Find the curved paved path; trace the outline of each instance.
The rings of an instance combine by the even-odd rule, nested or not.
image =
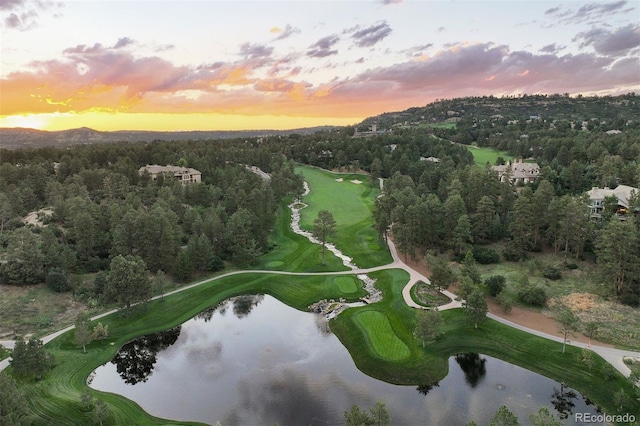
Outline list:
[[[273,274],[299,276],[322,275],[328,276],[333,275],[352,275],[363,274],[388,269],[403,269],[411,276],[402,291],[403,299],[408,306],[418,309],[426,309],[413,301],[410,294],[411,289],[419,281],[430,282],[427,277],[405,264],[401,259],[394,244],[391,240],[387,241],[393,260],[390,264],[369,268],[331,272],[320,272],[312,273],[263,270],[243,270],[230,272],[185,286],[167,293],[164,296],[169,296],[201,285],[208,282],[239,274]],[[600,356],[626,377],[630,377],[631,371],[623,361],[623,357],[633,357],[640,358],[640,352],[605,347],[594,345],[589,346],[583,343],[570,341],[566,344],[582,348],[589,348]],[[535,335],[562,343],[563,338],[538,331],[512,322],[490,313],[488,317],[504,324]],[[450,298],[451,302],[438,308],[440,310],[454,309],[462,307],[462,300],[458,298],[451,292],[444,290],[443,293]],[[45,344],[76,327],[72,325],[42,338],[43,344]],[[92,317],[92,321],[96,320],[116,312],[117,308]],[[0,342],[4,347],[13,348],[15,341],[9,340]],[[0,371],[4,370],[9,364],[8,358],[0,362]],[[162,296],[156,296],[150,300],[156,300]]]

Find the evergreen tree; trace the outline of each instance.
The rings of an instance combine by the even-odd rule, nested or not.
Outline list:
[[[485,243],[491,241],[493,238],[493,225],[496,214],[494,202],[487,196],[483,196],[478,202],[476,209],[476,213],[473,217],[473,239],[479,243]]]
[[[31,420],[29,416],[29,410],[26,398],[16,382],[12,377],[4,373],[0,373],[0,425],[13,426],[25,426],[31,424]]]
[[[19,338],[16,342],[10,363],[17,375],[29,378],[34,376],[36,380],[40,380],[45,372],[51,368],[53,363],[53,356],[44,350],[42,341],[32,336],[26,343],[23,338]]]
[[[434,340],[440,333],[440,328],[442,324],[442,318],[436,308],[431,310],[421,310],[416,313],[416,324],[414,332],[415,336],[421,340],[424,349],[426,342]]]
[[[140,257],[128,255],[126,256],[118,255],[112,260],[107,278],[107,285],[105,289],[105,295],[107,300],[116,302],[120,306],[129,311],[132,305],[136,303],[148,300],[151,296],[152,291],[151,284],[146,267],[146,263]]]
[[[519,426],[520,424],[518,419],[516,415],[511,412],[505,405],[502,405],[497,411],[488,426]]]
[[[633,278],[640,275],[640,269],[639,236],[634,221],[621,221],[614,219],[605,225],[596,241],[596,252],[599,269],[602,279],[612,285],[614,293],[618,295],[630,290]]]

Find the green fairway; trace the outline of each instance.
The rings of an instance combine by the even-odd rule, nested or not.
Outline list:
[[[383,313],[376,311],[360,311],[354,315],[354,319],[359,326],[360,330],[365,334],[366,338],[370,343],[374,352],[382,358],[392,361],[398,361],[408,357],[412,354],[406,344],[396,336],[387,318]]]
[[[45,346],[55,356],[55,367],[39,382],[22,384],[35,419],[34,424],[53,425],[90,424],[90,413],[84,410],[79,395],[87,389],[86,379],[95,368],[109,361],[123,344],[139,336],[168,329],[186,321],[198,313],[231,297],[243,294],[269,294],[295,308],[305,311],[309,305],[321,299],[342,298],[353,301],[366,294],[361,288],[344,293],[339,288],[345,284],[336,283],[332,276],[292,276],[255,273],[244,273],[210,281],[202,285],[148,304],[144,310],[125,318],[116,313],[99,320],[108,327],[110,335],[104,342],[95,341],[88,345],[86,355],[73,344],[74,332],[68,332]],[[146,413],[136,404],[121,396],[91,390],[91,394],[107,403],[110,414],[109,424],[178,424],[156,418]]]
[[[372,214],[375,198],[379,193],[379,189],[371,186],[367,175],[334,173],[307,166],[298,166],[295,171],[302,173],[310,188],[311,192],[303,199],[309,206],[301,211],[301,227],[306,230],[311,231],[315,220],[320,210],[327,210],[332,213],[336,221],[336,234],[332,240],[343,253],[351,257],[359,267],[364,268],[386,264],[392,261],[388,248],[377,244],[378,236],[373,226],[374,222]]]
[[[621,389],[629,395],[633,394],[632,385],[599,356],[594,354],[595,365],[589,370],[580,361],[581,349],[571,346],[566,347],[566,353],[562,354],[562,344],[524,332],[492,320],[485,321],[476,329],[467,320],[461,308],[442,312],[444,323],[442,336],[423,349],[420,341],[413,336],[416,312],[402,301],[401,290],[409,278],[405,271],[397,270],[386,270],[371,274],[377,281],[377,286],[384,292],[384,299],[380,302],[359,308],[349,309],[332,321],[332,330],[349,350],[358,368],[370,376],[398,384],[431,384],[444,378],[448,373],[448,358],[456,354],[469,352],[485,354],[522,367],[564,383],[580,392],[609,413],[620,412],[611,402],[611,395]],[[400,360],[380,355],[393,353],[384,346],[389,345],[386,340],[373,341],[373,327],[380,327],[381,317],[385,317],[387,325],[382,326],[384,337],[403,341],[410,354]],[[628,401],[622,412],[637,412],[640,408],[638,402]],[[365,328],[365,332],[353,332]]]
[[[515,158],[506,152],[500,151],[490,148],[481,148],[470,146],[468,148],[473,155],[475,164],[479,167],[484,168],[486,167],[487,162],[493,166],[499,156],[503,157],[505,161],[512,160]]]
[[[331,329],[350,353],[357,367],[367,375],[395,384],[412,385],[433,384],[448,375],[448,357],[459,353],[474,352],[495,357],[565,383],[610,413],[620,412],[610,397],[621,389],[628,395],[634,395],[632,385],[601,358],[593,354],[594,364],[588,369],[580,360],[581,350],[571,346],[562,354],[562,345],[490,320],[482,322],[476,330],[466,319],[461,309],[442,312],[444,323],[441,336],[425,348],[414,335],[416,310],[407,306],[401,292],[410,278],[406,271],[394,269],[370,273],[384,297],[381,301],[360,307],[347,309],[330,322]],[[90,412],[84,409],[80,400],[81,393],[87,390],[87,378],[96,367],[109,361],[121,346],[139,336],[168,329],[187,321],[195,315],[231,297],[244,294],[268,294],[297,309],[307,311],[309,305],[323,299],[355,301],[366,295],[361,282],[352,275],[286,275],[253,271],[239,273],[209,280],[200,285],[152,302],[128,317],[113,314],[99,320],[109,327],[109,337],[103,342],[95,341],[88,345],[86,355],[73,344],[74,332],[67,332],[45,346],[55,357],[55,367],[38,383],[22,383],[36,425],[72,425],[91,423]],[[303,210],[303,226],[310,229],[318,211],[324,208],[333,212],[337,223],[336,245],[362,267],[381,265],[392,261],[388,249],[378,241],[371,213],[378,190],[371,187],[365,175],[336,174],[301,165],[297,171],[303,173],[312,191],[304,200],[310,206]],[[345,270],[339,259],[327,251],[325,267],[320,265],[320,246],[290,231],[290,210],[284,204],[278,212],[269,252],[260,258],[255,268],[300,272],[320,272]],[[90,390],[91,394],[105,402],[109,410],[108,424],[178,424],[151,416],[133,402],[121,396]],[[621,410],[632,413],[640,411],[638,402],[628,398]],[[350,183],[357,178],[362,184]]]
[[[356,292],[358,288],[362,285],[360,281],[356,278],[351,276],[341,276],[333,278],[333,282],[342,293],[351,293]]]
[[[272,247],[270,251],[258,259],[258,263],[252,269],[264,269],[297,272],[324,272],[349,270],[342,263],[342,261],[330,252],[325,250],[325,265],[322,264],[321,246],[310,242],[307,238],[294,233],[291,228],[291,210],[284,204],[278,210],[274,229],[270,241]]]

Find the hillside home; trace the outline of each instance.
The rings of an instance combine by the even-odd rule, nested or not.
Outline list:
[[[492,170],[496,171],[500,180],[504,182],[508,179],[511,184],[527,184],[540,177],[540,166],[536,163],[525,163],[520,159],[513,163],[509,161],[506,165],[492,166]]]
[[[617,204],[614,208],[616,213],[620,219],[625,219],[625,215],[630,211],[630,200],[635,194],[639,194],[638,189],[627,185],[618,185],[614,190],[607,187],[603,188],[594,187],[586,193],[589,197],[590,203],[590,212],[591,218],[597,219],[601,218],[604,207],[604,202],[607,197],[615,197],[617,200]]]
[[[149,165],[139,168],[139,174],[143,174],[146,170],[151,176],[152,180],[156,180],[160,174],[170,174],[179,180],[182,185],[186,185],[192,183],[201,182],[201,172],[191,168],[169,165],[165,166],[155,165]]]

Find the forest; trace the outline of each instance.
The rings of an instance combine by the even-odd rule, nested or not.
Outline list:
[[[426,252],[449,253],[459,261],[470,250],[478,262],[490,261],[497,256],[515,262],[543,249],[553,250],[567,266],[581,258],[597,263],[601,282],[607,286],[611,295],[632,306],[640,304],[640,231],[636,214],[621,222],[612,212],[597,222],[590,219],[588,202],[583,193],[593,187],[640,186],[640,104],[635,94],[618,97],[576,99],[591,118],[571,119],[572,115],[559,111],[558,116],[530,115],[527,109],[500,107],[514,100],[487,99],[483,108],[476,97],[434,103],[430,109],[462,111],[454,126],[441,127],[428,125],[431,118],[415,125],[393,126],[392,131],[368,138],[352,138],[356,126],[312,133],[220,140],[129,142],[0,151],[0,275],[3,284],[28,285],[45,282],[55,291],[68,291],[94,304],[113,303],[107,277],[113,260],[119,256],[138,261],[150,274],[169,273],[178,282],[190,281],[195,275],[223,269],[226,261],[238,266],[248,265],[271,249],[269,239],[276,212],[284,199],[302,193],[302,178],[293,171],[296,162],[333,170],[367,171],[374,182],[384,177],[386,197],[379,198],[374,214],[376,228],[382,240],[391,234],[402,252],[412,255]],[[469,146],[492,147],[540,165],[541,176],[533,183],[521,188],[501,181],[490,167],[478,168]],[[202,172],[202,183],[183,186],[175,179],[166,177],[155,180],[137,170],[146,164],[178,164],[194,168]],[[626,112],[611,120],[611,109],[622,104],[637,115],[635,119],[626,119]],[[26,225],[23,219],[31,212],[39,212],[42,226]],[[244,166],[257,166],[272,176],[265,180]],[[498,241],[506,242],[501,253],[483,246]],[[77,278],[87,273],[96,274],[91,282]],[[424,161],[428,156],[438,158],[439,162]],[[637,196],[631,212],[640,206]],[[406,117],[408,112],[393,115]]]

